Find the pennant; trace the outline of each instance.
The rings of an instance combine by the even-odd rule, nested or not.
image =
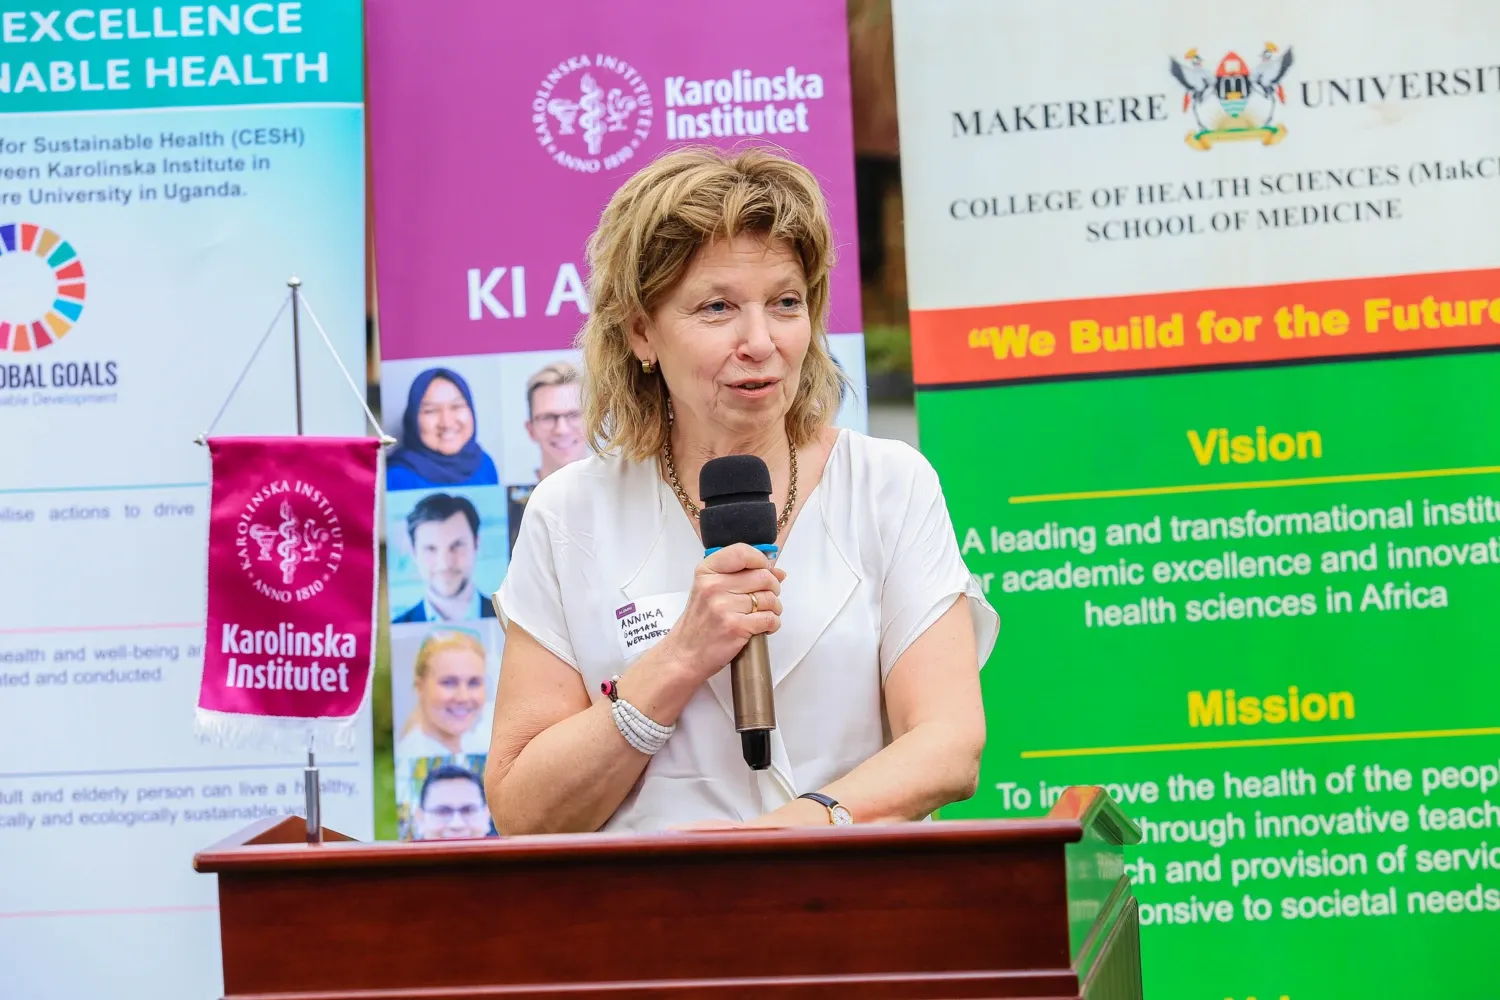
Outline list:
[[[207,570],[208,587],[204,665],[194,727],[200,737],[220,743],[352,747],[355,736],[354,719],[368,694],[374,663],[377,567],[380,440],[375,438],[244,437],[208,439],[212,468]]]

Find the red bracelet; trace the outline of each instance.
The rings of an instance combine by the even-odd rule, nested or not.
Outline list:
[[[618,687],[619,675],[615,675],[608,680],[601,683],[601,692],[612,702],[618,701]]]

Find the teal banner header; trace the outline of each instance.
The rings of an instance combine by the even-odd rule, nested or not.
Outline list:
[[[276,103],[352,103],[362,101],[362,14],[360,0],[317,0],[311,3],[285,2],[103,6],[63,3],[0,12],[0,113],[43,112]]]

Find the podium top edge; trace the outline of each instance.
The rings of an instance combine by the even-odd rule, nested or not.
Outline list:
[[[739,855],[800,855],[830,852],[857,853],[920,853],[938,851],[1000,849],[1012,846],[1055,844],[1059,846],[1083,839],[1086,825],[1073,817],[1030,819],[896,823],[846,827],[684,831],[644,834],[620,833],[550,834],[454,841],[380,842],[335,841],[312,845],[301,843],[237,843],[233,837],[194,855],[194,868],[203,874],[312,868],[359,868],[568,863],[679,857],[699,859]]]
[[[1121,846],[1137,844],[1142,840],[1141,830],[1101,786],[1069,786],[1049,810],[1048,819],[1076,821],[1084,828],[1110,844]]]

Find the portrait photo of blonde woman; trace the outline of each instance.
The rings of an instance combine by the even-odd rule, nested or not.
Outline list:
[[[488,623],[476,621],[458,625],[397,625],[392,628],[392,706],[397,725],[396,757],[398,761],[486,752],[490,737],[490,705],[494,690],[494,666],[499,652],[490,648],[498,634]]]

